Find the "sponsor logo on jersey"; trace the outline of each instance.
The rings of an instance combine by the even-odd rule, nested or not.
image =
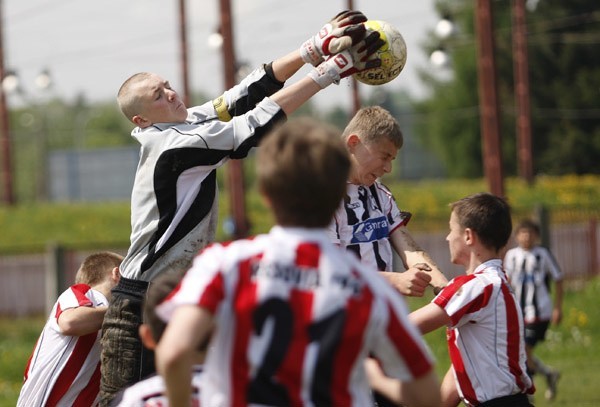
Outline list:
[[[353,235],[351,241],[352,244],[370,242],[382,239],[387,238],[389,231],[387,218],[384,216],[381,217],[370,219],[364,222],[359,223],[353,226]]]
[[[318,269],[305,267],[302,268],[292,265],[266,263],[268,264],[255,263],[251,265],[252,270],[251,277],[253,281],[260,278],[275,279],[301,290],[312,290],[320,286]]]

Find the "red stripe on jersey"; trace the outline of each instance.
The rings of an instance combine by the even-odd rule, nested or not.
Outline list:
[[[370,320],[374,294],[365,283],[361,292],[356,296],[348,298],[345,311],[345,316],[343,330],[340,337],[345,339],[334,349],[331,350],[335,352],[335,357],[333,365],[333,374],[330,391],[333,406],[352,405],[352,399],[349,387],[351,371],[362,348],[364,341],[365,328]]]
[[[38,345],[41,338],[41,335],[36,341],[36,343],[30,356],[27,362],[24,373],[24,380],[22,381],[26,381],[28,379],[30,366],[32,361]]]
[[[222,301],[225,295],[224,288],[224,282],[223,277],[221,273],[216,273],[213,279],[207,285],[197,303],[198,305],[203,307],[210,311],[214,315],[218,306]]]
[[[77,300],[78,306],[92,306],[93,304],[91,300],[85,294],[92,288],[86,284],[76,284],[69,288]],[[55,317],[57,320],[63,311],[59,303],[56,310]]]
[[[67,392],[83,366],[91,349],[95,343],[98,333],[92,333],[76,338],[77,342],[68,360],[56,381],[47,401],[47,406],[55,406]]]
[[[414,341],[413,336],[407,332],[406,328],[396,317],[391,305],[388,302],[389,318],[387,330],[388,336],[396,346],[397,351],[405,361],[406,366],[409,368],[413,377],[418,378],[429,372],[434,365],[428,362],[428,357],[418,343]]]
[[[321,253],[319,245],[315,243],[302,243],[297,246],[296,252],[296,265],[300,267],[310,267],[317,268],[319,264],[319,260]]]
[[[456,329],[447,329],[447,337],[449,353],[453,368],[457,377],[458,382],[464,398],[474,405],[478,404],[475,391],[466,371],[460,352],[456,344]]]
[[[232,387],[231,392],[232,406],[246,406],[246,390],[248,386],[250,376],[247,355],[247,350],[250,337],[253,331],[252,316],[256,307],[257,296],[255,283],[251,281],[251,263],[258,261],[260,255],[255,258],[251,258],[244,261],[239,264],[238,280],[233,300],[234,311],[236,320],[235,328],[236,327],[230,371]]]
[[[501,290],[506,307],[507,329],[507,348],[509,369],[515,380],[519,388],[523,391],[527,390],[527,386],[522,379],[523,372],[520,367],[520,349],[521,333],[519,323],[518,314],[519,310],[516,305],[513,297],[507,285],[502,283]]]
[[[486,306],[489,302],[491,298],[493,291],[493,285],[487,285],[483,290],[483,292],[456,312],[451,317],[452,324],[456,325],[464,315],[470,313],[474,313],[480,310]]]
[[[310,341],[308,335],[312,314],[314,295],[312,292],[305,292],[297,290],[292,290],[290,294],[288,301],[292,311],[294,324],[292,334],[293,339],[288,348],[287,354],[280,367],[276,376],[280,383],[284,385],[288,391],[290,405],[302,405],[301,390],[302,377],[305,354],[306,349]]]
[[[100,383],[100,361],[96,366],[96,367],[87,384],[77,397],[72,407],[83,407],[92,406],[95,400],[99,393]]]

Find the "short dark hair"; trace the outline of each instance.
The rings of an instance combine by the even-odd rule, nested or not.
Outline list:
[[[264,139],[259,148],[257,160],[257,177],[260,190],[270,201],[277,223],[284,226],[294,226],[314,228],[328,226],[345,193],[350,167],[350,160],[346,149],[336,129],[324,123],[308,118],[299,118],[284,124]]]
[[[143,306],[143,320],[149,327],[153,337],[156,342],[159,341],[166,327],[166,323],[155,313],[155,308],[178,286],[186,272],[183,271],[162,274],[153,281],[149,285]]]
[[[476,193],[450,204],[452,210],[456,214],[459,225],[463,228],[469,228],[475,231],[482,243],[487,247],[499,250],[505,246],[510,238],[512,231],[512,224],[510,207],[506,200],[500,197],[487,193]]]
[[[522,219],[518,224],[515,229],[515,233],[517,233],[522,229],[527,229],[533,231],[536,235],[540,236],[540,227],[538,223],[531,219]]]

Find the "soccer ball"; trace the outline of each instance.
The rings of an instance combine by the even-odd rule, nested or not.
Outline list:
[[[396,78],[404,68],[407,57],[407,53],[406,44],[400,32],[393,26],[385,21],[377,20],[370,20],[364,23],[367,29],[378,31],[381,37],[385,42],[375,53],[371,58],[380,58],[382,62],[380,67],[368,69],[354,74],[354,78],[363,83],[370,85],[379,85],[387,83]]]

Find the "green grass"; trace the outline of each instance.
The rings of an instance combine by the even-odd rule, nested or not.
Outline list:
[[[600,295],[600,279],[596,279],[569,285],[565,293],[564,304],[564,319],[561,325],[550,329],[546,341],[537,347],[536,354],[544,361],[562,372],[557,398],[551,404],[542,398],[546,387],[543,381],[536,383],[538,391],[535,401],[536,407],[580,407],[600,405],[600,396],[595,387],[600,381],[600,319],[596,315],[597,306]],[[11,407],[15,405],[21,385],[23,372],[28,358],[45,321],[45,316],[14,319],[0,318],[0,407]],[[437,360],[437,371],[441,378],[449,366],[444,330],[440,329],[425,336]],[[432,298],[430,297],[421,299],[409,299],[409,306],[414,309],[424,304]]]
[[[558,385],[558,391],[556,399],[550,403],[544,399],[546,384],[542,377],[536,379],[535,407],[579,407],[600,405],[600,396],[595,387],[600,381],[600,320],[597,316],[597,306],[600,293],[600,278],[569,285],[565,293],[563,305],[563,322],[558,326],[553,326],[549,329],[546,341],[536,347],[535,354],[547,364],[559,370],[562,375]],[[424,336],[437,360],[437,371],[441,381],[450,364],[446,345],[445,330],[441,329]],[[432,299],[431,295],[427,298],[409,298],[409,307],[414,310]]]

